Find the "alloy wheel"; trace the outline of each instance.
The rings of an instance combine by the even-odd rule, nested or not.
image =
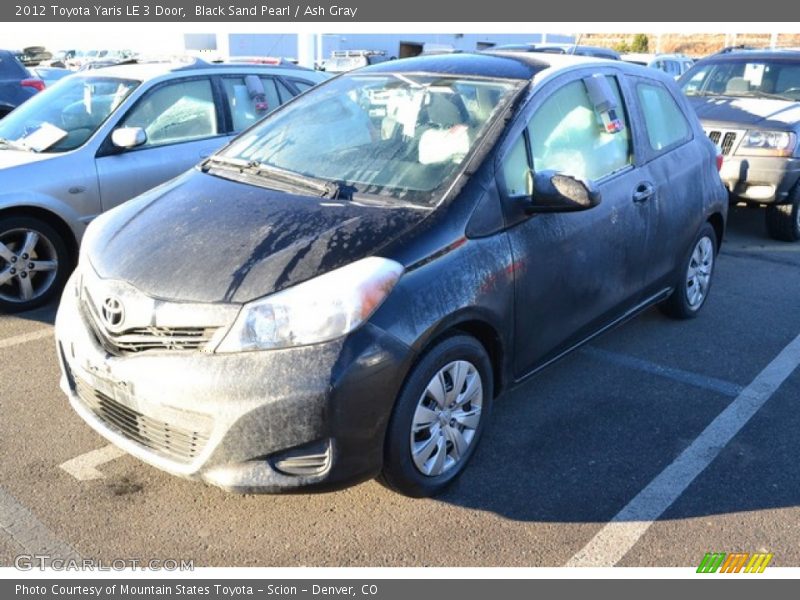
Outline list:
[[[19,228],[0,232],[0,299],[14,303],[28,302],[41,296],[49,290],[58,275],[58,261],[55,246],[45,235],[30,229]]]

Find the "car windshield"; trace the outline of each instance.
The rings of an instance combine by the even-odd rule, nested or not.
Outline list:
[[[732,60],[712,62],[697,65],[684,76],[683,91],[688,95],[706,95],[740,97],[763,97],[796,101],[800,100],[800,61],[753,59],[755,60]]]
[[[339,77],[303,95],[246,132],[219,154],[218,160],[227,160],[298,175],[321,182],[332,182],[355,193],[384,195],[410,202],[432,203],[434,191],[453,177],[498,110],[522,83],[438,75],[397,74],[354,74]]]
[[[139,85],[140,81],[105,77],[82,77],[76,76],[62,79],[33,97],[0,121],[0,150],[9,148],[26,149],[37,151],[62,152],[74,149],[84,144],[134,89]]]

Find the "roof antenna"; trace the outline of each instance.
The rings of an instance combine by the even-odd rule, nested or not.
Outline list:
[[[572,47],[570,54],[575,55],[578,46],[580,42],[581,38],[583,34],[579,33]]]

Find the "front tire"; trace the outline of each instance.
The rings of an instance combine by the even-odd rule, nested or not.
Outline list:
[[[476,449],[490,412],[494,386],[490,360],[483,346],[474,338],[464,335],[456,335],[445,339],[431,348],[411,371],[398,398],[388,427],[384,452],[384,465],[381,477],[382,482],[395,491],[411,497],[431,497],[444,491],[463,471]]]
[[[667,316],[678,319],[688,319],[696,317],[706,302],[711,286],[714,271],[716,254],[718,243],[714,228],[708,223],[704,223],[691,247],[688,257],[682,261],[673,292],[659,307]]]
[[[768,206],[765,215],[765,220],[768,233],[770,237],[777,240],[789,242],[795,242],[800,240],[800,184],[795,186],[789,202],[786,204]]]
[[[16,312],[28,310],[38,307],[52,300],[62,289],[70,270],[71,262],[66,244],[61,236],[53,227],[34,217],[13,216],[0,219],[0,312]]]

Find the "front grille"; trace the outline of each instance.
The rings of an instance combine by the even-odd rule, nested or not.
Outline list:
[[[110,427],[124,437],[162,456],[181,463],[188,463],[202,451],[210,436],[210,419],[203,431],[194,431],[147,416],[121,403],[102,392],[93,388],[78,377],[74,377],[75,391],[84,404]]]
[[[166,327],[154,326],[133,328],[117,333],[110,332],[103,325],[91,301],[84,299],[81,303],[81,312],[98,342],[111,354],[118,355],[129,353],[136,353],[152,350],[189,351],[202,349],[207,345],[218,328],[214,327]]]
[[[127,330],[119,334],[112,334],[106,331],[104,332],[106,339],[120,352],[140,352],[148,350],[195,350],[200,349],[208,343],[216,330],[216,328],[185,327],[181,328],[161,327],[147,327]]]
[[[719,148],[722,155],[727,156],[733,152],[737,144],[740,133],[741,132],[728,130],[707,130],[708,138]]]
[[[736,138],[736,134],[732,132],[727,132],[724,136],[721,145],[721,150],[723,155],[729,155],[734,145]]]

